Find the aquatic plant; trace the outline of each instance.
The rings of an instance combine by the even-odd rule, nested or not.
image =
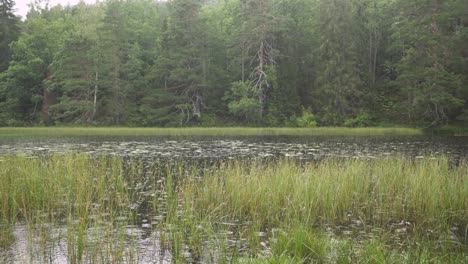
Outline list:
[[[198,213],[223,216],[228,215],[248,221],[260,222],[263,227],[285,222],[289,223],[298,221],[312,225],[323,223],[341,223],[354,218],[359,219],[367,224],[382,224],[394,221],[409,221],[413,224],[420,224],[466,222],[468,215],[467,209],[468,193],[468,170],[466,165],[450,168],[447,158],[442,157],[431,159],[412,160],[401,157],[366,161],[330,159],[320,162],[302,166],[293,161],[284,160],[276,164],[259,162],[247,167],[241,162],[226,163],[223,167],[204,177],[201,182],[193,182],[185,186],[181,193],[190,197],[189,201]]]
[[[248,165],[244,162],[228,162],[219,169],[206,174],[201,180],[185,181],[180,190],[181,201],[194,224],[207,222],[216,223],[225,222],[240,223],[230,230],[245,240],[250,252],[257,256],[274,256],[264,263],[326,263],[337,250],[348,250],[335,258],[344,258],[344,263],[351,263],[363,259],[373,260],[394,258],[397,262],[403,260],[391,244],[399,233],[414,241],[400,250],[410,250],[404,256],[410,260],[429,257],[439,260],[459,260],[464,258],[467,238],[466,234],[453,235],[452,229],[464,229],[468,227],[467,203],[468,199],[468,166],[464,164],[450,167],[448,159],[444,157],[428,159],[408,159],[400,156],[378,160],[349,160],[331,159],[304,165],[296,161],[284,160],[276,163],[266,162],[254,162]],[[347,226],[365,233],[370,229],[379,230],[377,240],[355,239],[364,246],[356,248],[346,248],[350,239],[339,239],[339,245],[329,244],[338,238],[324,236],[323,232],[336,226]],[[268,232],[272,247],[266,247],[257,234]],[[432,244],[433,252],[422,246],[416,252],[412,251],[418,243]],[[239,228],[246,222],[247,228]],[[445,234],[452,234],[449,240]]]
[[[419,263],[431,262],[438,263],[462,262],[466,260],[467,238],[468,164],[453,164],[445,157],[418,159],[396,157],[374,160],[327,159],[319,162],[304,163],[292,160],[269,160],[225,161],[213,165],[176,162],[164,164],[112,156],[95,156],[73,153],[39,157],[3,156],[0,165],[0,243],[6,248],[13,243],[12,231],[18,223],[27,225],[30,240],[39,245],[39,252],[45,257],[55,245],[52,241],[66,241],[68,263],[80,263],[139,262],[140,239],[127,228],[139,221],[143,215],[151,218],[152,243],[161,252],[169,251],[173,262],[230,263],[347,263],[384,261]]]
[[[123,238],[119,238],[119,232],[115,232],[114,228],[121,224],[116,221],[119,217],[126,219],[125,224],[131,223],[131,215],[130,202],[131,194],[128,190],[128,183],[124,178],[121,159],[109,157],[92,157],[88,155],[71,154],[61,156],[37,157],[3,156],[0,168],[0,179],[2,183],[0,187],[0,212],[4,228],[13,226],[18,221],[26,224],[31,232],[41,232],[33,235],[42,238],[48,234],[51,228],[61,226],[65,221],[67,228],[67,238],[69,255],[71,263],[80,263],[85,255],[94,254],[105,254],[108,249],[114,259],[118,256],[117,251],[123,251]],[[100,230],[95,241],[89,240],[90,230]],[[112,245],[116,248],[101,247],[105,241],[107,246]],[[103,250],[98,252],[87,248],[101,248]],[[47,239],[42,239],[44,248]],[[43,225],[48,229],[40,229]]]

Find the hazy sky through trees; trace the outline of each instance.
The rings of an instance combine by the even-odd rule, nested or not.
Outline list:
[[[34,2],[34,0],[16,0],[15,3],[15,13],[23,18],[25,18],[26,15],[29,9],[28,5],[32,2]],[[60,4],[64,6],[69,5],[74,5],[80,2],[80,0],[54,0],[50,0],[49,3],[49,7],[51,7]],[[97,1],[95,0],[81,0],[87,3],[94,3]],[[46,3],[46,1],[43,2]]]
[[[98,2],[103,2],[103,0],[52,0],[46,1],[48,0],[43,0],[44,4],[48,2],[50,7],[56,6],[56,5],[60,4],[63,6],[71,5],[75,5],[82,1],[86,3],[90,4]],[[28,5],[32,2],[34,2],[34,0],[15,0],[15,14],[21,16],[24,20],[25,18],[27,13],[29,9]],[[166,1],[164,0],[158,0],[161,1]]]

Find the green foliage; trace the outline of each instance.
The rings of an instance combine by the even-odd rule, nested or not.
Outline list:
[[[327,255],[329,244],[328,238],[320,234],[315,233],[312,231],[298,225],[295,229],[284,233],[280,233],[273,244],[274,255],[285,255],[290,257],[290,261],[296,263],[319,263],[324,262],[327,257]]]
[[[309,108],[305,109],[304,107],[302,110],[302,115],[299,117],[292,117],[290,121],[290,123],[292,126],[299,127],[307,127],[312,128],[317,126],[317,123],[316,118],[311,111],[311,109]]]
[[[162,1],[110,1],[88,5],[83,3],[70,7],[34,5],[24,22],[13,15],[14,1],[2,0],[0,6],[0,125],[17,124],[31,125],[44,124],[82,124],[144,126],[210,126],[229,123],[274,126],[313,126],[313,117],[302,114],[300,109],[308,109],[315,114],[318,126],[374,126],[377,119],[391,123],[436,126],[460,122],[468,108],[468,80],[466,72],[468,65],[468,23],[465,12],[467,5],[465,0],[442,1],[366,0],[359,1],[257,0],[196,1],[186,0]]]
[[[322,111],[317,114],[317,120],[319,125],[322,126],[341,126],[343,123],[343,117],[339,115],[340,114],[334,110],[336,109],[324,108]]]
[[[206,127],[214,127],[220,124],[220,122],[217,116],[213,114],[204,114],[201,118],[200,122],[201,126]]]
[[[256,91],[253,87],[251,82],[233,82],[231,86],[230,90],[227,91],[223,99],[228,102],[228,108],[230,113],[242,120],[249,122],[253,122],[258,121],[259,115],[259,111],[260,105],[256,97],[257,97]]]
[[[461,121],[465,123],[468,123],[468,110],[464,110],[463,114],[462,112],[458,117],[457,115],[457,120]]]
[[[16,40],[20,33],[19,26],[19,18],[13,14],[13,8],[14,2],[10,0],[0,0],[0,73],[8,68],[9,61],[11,55],[9,47],[10,43]]]
[[[361,112],[357,117],[350,119],[345,120],[344,125],[348,127],[368,127],[375,126],[377,125],[377,121],[375,116],[367,112]]]

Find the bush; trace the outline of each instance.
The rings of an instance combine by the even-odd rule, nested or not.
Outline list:
[[[375,126],[377,122],[375,116],[367,112],[362,112],[355,118],[351,119],[347,119],[344,124],[345,126],[350,127],[366,127]]]
[[[261,106],[258,101],[256,93],[251,82],[235,82],[231,84],[231,88],[228,90],[223,98],[224,101],[228,102],[228,106],[229,112],[235,116],[235,117],[243,119],[248,122],[256,122],[259,118],[259,110]]]
[[[335,110],[330,108],[327,108],[317,114],[318,124],[321,126],[342,126],[343,124],[343,119]]]
[[[216,115],[214,114],[203,114],[201,117],[200,122],[201,126],[206,127],[214,127],[216,126],[220,123]]]
[[[307,127],[311,128],[312,127],[316,127],[317,125],[316,117],[312,113],[310,108],[305,109],[304,107],[302,110],[302,115],[299,117],[292,117],[290,122],[291,124],[292,125],[296,127]]]
[[[465,123],[468,123],[468,110],[464,110],[456,119],[459,121],[461,121]]]

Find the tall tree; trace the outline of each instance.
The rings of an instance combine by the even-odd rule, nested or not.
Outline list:
[[[50,85],[53,78],[53,72],[51,68],[55,56],[62,46],[64,41],[67,37],[67,32],[71,31],[71,24],[68,16],[63,11],[62,7],[56,7],[52,9],[43,9],[38,11],[38,15],[31,18],[25,24],[25,30],[19,39],[11,44],[12,54],[12,60],[9,68],[7,72],[2,93],[4,98],[0,103],[2,110],[9,115],[9,119],[19,119],[26,122],[33,122],[37,120],[47,123],[50,121],[50,116],[49,107],[56,102],[56,96]]]
[[[202,1],[182,0],[174,0],[169,3],[169,16],[164,20],[164,24],[160,46],[160,51],[161,55],[158,59],[154,70],[157,74],[159,82],[157,88],[160,92],[159,100],[166,101],[160,105],[165,108],[164,112],[171,115],[177,115],[176,122],[167,122],[172,125],[181,125],[193,122],[197,123],[202,115],[202,111],[205,106],[205,92],[207,88],[208,80],[209,53],[207,51],[208,47],[206,44],[207,35],[202,28],[202,22],[200,18],[200,12],[202,5]]]
[[[94,92],[95,79],[94,62],[92,54],[93,42],[80,36],[72,35],[65,42],[62,48],[56,55],[51,67],[54,74],[53,85],[48,86],[55,92],[58,102],[50,107],[51,118],[53,122],[60,123],[72,123],[83,124],[90,123],[94,117]]]
[[[19,19],[13,13],[14,1],[10,0],[0,0],[0,72],[1,72],[7,69],[10,58],[10,52],[9,47],[10,43],[17,39],[19,35],[19,26],[18,28]]]
[[[100,70],[102,73],[100,79],[100,83],[102,87],[102,92],[106,95],[103,99],[103,106],[105,109],[106,122],[110,124],[120,125],[125,124],[128,107],[127,95],[132,91],[125,91],[125,80],[123,76],[125,62],[128,57],[130,47],[130,43],[133,38],[133,32],[128,26],[128,13],[124,1],[115,0],[107,2],[106,9],[101,28],[98,29],[99,41],[99,48],[102,54],[102,60],[100,63]]]
[[[290,117],[301,114],[301,106],[308,107],[312,106],[312,99],[311,95],[314,88],[315,74],[312,74],[316,65],[315,58],[316,47],[319,39],[315,22],[312,18],[314,15],[315,2],[307,0],[298,0],[294,1],[282,0],[276,2],[275,17],[281,21],[276,27],[275,32],[275,38],[276,48],[279,52],[276,59],[277,77],[277,85],[272,86],[268,107],[268,121],[270,125],[278,126],[287,123]]]
[[[398,73],[397,81],[401,86],[401,91],[405,98],[401,103],[406,111],[408,121],[417,122],[425,121],[434,126],[447,123],[449,119],[448,113],[464,104],[464,100],[458,96],[461,88],[461,76],[453,72],[450,67],[450,58],[453,54],[448,45],[451,41],[452,35],[443,25],[445,23],[443,14],[447,11],[439,0],[425,1],[420,0],[409,2],[400,2],[401,14],[395,24],[395,43],[399,43],[403,55],[396,65]]]
[[[353,23],[352,3],[347,0],[320,0],[318,10],[319,24],[319,30],[321,37],[319,50],[320,52],[320,67],[317,72],[318,84],[321,87],[317,96],[321,102],[323,102],[321,111],[323,111],[322,123],[330,125],[337,125],[341,123],[343,119],[352,115],[359,103],[359,88],[362,83],[357,68],[358,60],[356,42],[353,36],[352,21]]]
[[[267,102],[267,96],[276,77],[276,50],[274,47],[274,33],[279,20],[273,15],[272,6],[273,2],[270,0],[241,0],[241,13],[245,23],[242,25],[241,42],[243,54],[247,54],[248,58],[251,63],[253,68],[250,73],[250,81],[255,93],[258,97],[259,107],[259,114],[261,120],[265,113]],[[243,76],[245,76],[244,69],[246,67],[243,66]],[[245,61],[242,62],[244,66]]]

